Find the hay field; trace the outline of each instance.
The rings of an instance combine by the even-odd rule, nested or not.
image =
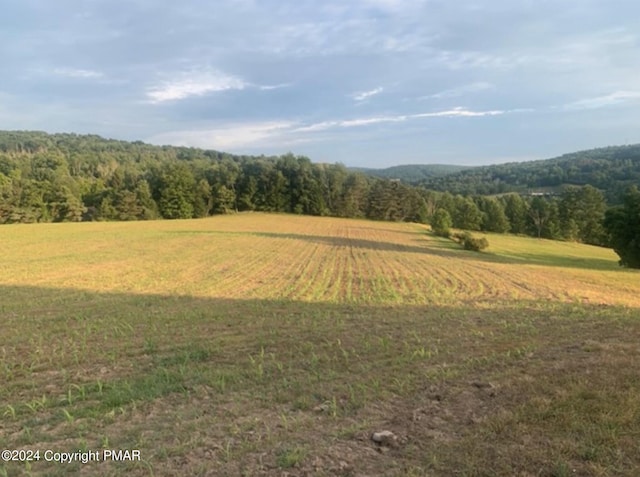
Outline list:
[[[18,225],[0,227],[0,448],[65,452],[111,449],[140,449],[141,459],[129,462],[62,463],[41,461],[0,463],[0,475],[478,475],[637,475],[640,468],[640,343],[640,273],[619,268],[613,251],[575,244],[489,234],[490,249],[480,254],[461,250],[453,242],[431,236],[423,225],[261,214],[242,214],[189,221]],[[392,430],[398,439],[390,448],[370,441],[372,431]]]

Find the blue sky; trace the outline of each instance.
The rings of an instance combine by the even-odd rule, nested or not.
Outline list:
[[[0,129],[90,133],[120,139],[193,146],[247,154],[302,153],[317,162],[341,162],[351,166],[381,167],[412,163],[484,164],[545,158],[581,149],[640,142],[640,2],[633,0],[277,0],[0,0]]]

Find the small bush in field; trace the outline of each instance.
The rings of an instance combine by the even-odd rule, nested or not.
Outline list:
[[[474,237],[468,232],[458,233],[460,232],[452,234],[451,238],[455,241],[461,244],[465,250],[477,251],[481,251],[488,248],[489,244],[487,239],[483,237],[481,238]]]

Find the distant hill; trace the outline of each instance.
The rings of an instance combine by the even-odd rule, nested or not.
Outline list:
[[[589,184],[604,191],[609,202],[617,202],[619,195],[629,185],[640,185],[640,144],[624,146],[613,146],[570,153],[551,159],[468,168],[452,174],[428,177],[419,182],[428,189],[464,194],[496,194],[508,192],[549,191],[559,190],[565,185],[584,185]]]
[[[394,166],[382,169],[366,168],[362,168],[352,167],[350,170],[364,173],[371,176],[388,179],[398,179],[404,182],[411,183],[417,183],[427,179],[441,177],[471,168],[467,166],[438,164],[415,164],[413,165],[404,165]]]

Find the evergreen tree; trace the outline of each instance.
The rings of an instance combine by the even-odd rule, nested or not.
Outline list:
[[[528,205],[519,194],[508,194],[501,199],[504,204],[505,213],[510,225],[509,232],[516,234],[525,234],[527,230]]]
[[[604,226],[610,237],[610,242],[613,249],[620,257],[619,265],[631,268],[640,268],[640,192],[637,187],[633,186],[624,194],[624,204],[607,210],[605,215]]]
[[[453,215],[452,213],[453,227],[468,230],[480,230],[483,219],[482,213],[474,201],[470,197],[455,196],[454,203],[455,201],[455,207]]]
[[[588,185],[583,187],[568,187],[563,193],[559,205],[561,221],[562,235],[568,239],[596,245],[603,245],[605,241],[605,235],[602,223],[606,208],[606,204],[604,196],[599,190]]]
[[[511,228],[505,212],[504,205],[496,199],[492,197],[482,197],[479,201],[480,208],[483,214],[482,227],[482,231],[501,233],[506,233]]]
[[[364,175],[360,173],[350,173],[345,180],[343,189],[340,195],[339,205],[336,211],[336,215],[343,217],[354,217],[358,218],[366,216],[367,204],[371,184]]]
[[[141,208],[141,213],[138,218],[140,219],[149,220],[156,219],[159,215],[157,203],[153,199],[151,189],[149,184],[146,180],[142,179],[138,181],[138,182],[135,188],[136,199]]]

